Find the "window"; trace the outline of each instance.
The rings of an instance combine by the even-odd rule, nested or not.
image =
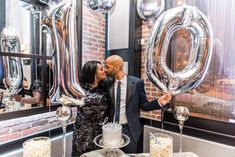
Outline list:
[[[186,106],[189,108],[191,116],[209,119],[218,121],[231,122],[235,122],[235,52],[235,19],[233,16],[235,13],[235,0],[178,0],[177,1],[166,3],[169,4],[173,4],[170,8],[182,5],[184,3],[188,5],[196,6],[197,8],[207,16],[212,26],[214,39],[212,59],[208,70],[206,76],[201,84],[195,89],[188,93],[181,94],[175,97],[175,101],[174,105],[181,105]],[[174,63],[173,67],[175,71],[178,71],[185,67],[188,61],[190,44],[191,39],[188,33],[182,29],[178,31],[173,35],[178,38],[173,38],[173,39],[170,45],[173,51],[171,53],[173,57]]]

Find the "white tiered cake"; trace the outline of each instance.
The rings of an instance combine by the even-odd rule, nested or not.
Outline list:
[[[103,136],[102,134],[103,138],[103,145],[109,147],[117,147],[121,145],[122,143],[122,126],[120,124],[114,123],[108,123],[104,125],[103,124],[102,130]]]

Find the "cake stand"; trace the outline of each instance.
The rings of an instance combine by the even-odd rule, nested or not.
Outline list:
[[[120,151],[120,150],[118,151],[117,149],[127,146],[130,142],[130,138],[127,135],[123,134],[122,135],[122,141],[119,146],[106,146],[103,144],[103,140],[102,135],[101,133],[100,135],[96,136],[94,140],[94,142],[97,146],[105,149],[105,151],[104,156],[107,157],[117,157],[121,156]]]

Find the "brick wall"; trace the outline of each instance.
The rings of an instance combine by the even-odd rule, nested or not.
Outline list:
[[[105,59],[105,16],[102,14],[92,10],[87,7],[87,2],[83,0],[83,40],[82,45],[83,43],[82,54],[82,59],[83,65],[86,61],[90,60],[95,59],[102,61],[106,60]],[[148,39],[149,35],[149,29],[150,27],[148,22],[143,21],[142,30],[142,39],[146,40],[144,45],[142,45],[142,57],[141,65],[142,63],[141,70],[141,77],[145,82],[145,86],[147,95],[149,99],[150,100],[154,99],[160,93],[157,93],[157,89],[149,80],[146,75],[146,71],[144,63],[144,52],[145,52]]]
[[[82,45],[82,63],[84,64],[86,61],[91,60],[97,60],[104,61],[105,57],[105,15],[102,14],[92,10],[87,7],[87,1],[83,1],[83,29],[82,36],[83,34],[82,40],[83,38]]]
[[[83,40],[82,45],[83,43],[82,54],[82,63],[84,64],[86,61],[91,60],[99,60],[103,62],[105,59],[105,16],[102,14],[92,10],[87,7],[87,2],[83,0]],[[143,21],[142,30],[142,37],[145,41],[145,45],[142,45],[142,49],[141,74],[141,78],[144,80],[145,84],[146,93],[149,100],[152,100],[158,96],[159,94],[156,87],[150,82],[146,75],[146,71],[144,63],[144,52],[145,52],[148,39],[149,35],[150,26],[148,22]],[[159,112],[157,111],[152,111],[148,112],[141,112],[141,115],[144,116],[151,117],[159,119]]]
[[[145,87],[147,98],[150,100],[156,99],[160,94],[158,89],[151,83],[146,74],[146,68],[144,59],[144,55],[147,47],[148,40],[149,38],[151,25],[148,23],[150,22],[142,21],[142,40],[144,40],[144,44],[142,45],[142,49],[141,54],[142,52],[141,69],[141,79],[143,79],[145,83]],[[154,118],[159,119],[160,117],[159,111],[155,110],[157,111],[151,111],[147,112],[143,111],[141,112],[141,116],[150,118]]]
[[[55,128],[60,127],[61,127],[61,122],[56,118],[55,111],[53,112],[49,112],[35,115],[19,118],[3,121],[0,122],[0,144],[3,144],[4,142],[8,142],[12,140],[14,140],[30,135],[36,134],[40,132],[46,131],[46,130]],[[69,123],[74,123],[76,118],[77,113],[77,109],[75,106],[73,109],[72,107],[73,115],[71,119],[70,119]]]

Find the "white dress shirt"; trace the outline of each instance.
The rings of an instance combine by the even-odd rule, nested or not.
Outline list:
[[[116,80],[115,78],[114,86],[115,102],[115,106],[116,104],[116,100],[118,81],[122,82],[121,83],[120,85],[121,87],[121,94],[120,109],[120,113],[119,118],[120,116],[119,123],[121,124],[125,124],[127,123],[126,112],[126,100],[127,84],[127,78],[126,73],[124,77],[122,80]]]

